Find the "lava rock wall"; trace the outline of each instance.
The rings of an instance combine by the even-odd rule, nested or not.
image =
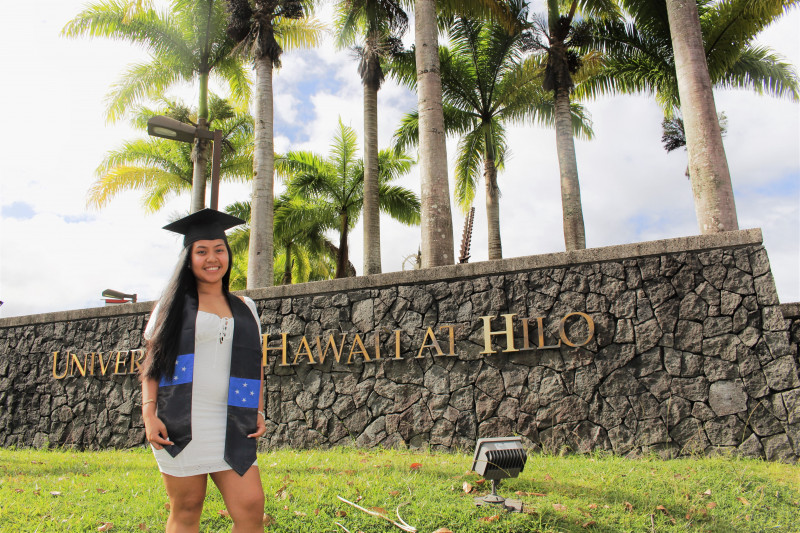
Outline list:
[[[727,450],[753,457],[795,462],[800,454],[800,377],[797,370],[800,321],[796,303],[781,306],[758,229],[687,238],[248,291],[256,302],[267,339],[266,394],[267,432],[261,447],[365,446],[427,446],[440,450],[471,449],[478,438],[518,434],[533,448],[673,456]],[[135,304],[124,310],[84,310],[87,317],[19,317],[0,321],[0,445],[74,445],[81,448],[124,447],[143,442],[137,377],[129,373],[53,378],[53,351],[85,354],[90,352],[117,353],[117,370],[132,369],[150,304]],[[65,358],[55,371],[67,371]]]

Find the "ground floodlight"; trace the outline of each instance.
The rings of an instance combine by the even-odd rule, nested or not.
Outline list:
[[[489,504],[501,506],[510,511],[517,512],[522,512],[522,501],[506,499],[497,494],[496,489],[502,479],[518,477],[523,470],[527,459],[520,437],[506,437],[504,438],[489,438],[479,439],[477,443],[473,461],[472,470],[486,479],[490,480],[492,484],[492,493],[482,498],[480,497],[475,498],[475,504],[479,506]]]

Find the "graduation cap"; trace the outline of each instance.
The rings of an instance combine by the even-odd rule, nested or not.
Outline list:
[[[188,246],[192,243],[199,240],[210,240],[221,239],[226,240],[225,230],[245,223],[245,221],[239,218],[213,209],[205,208],[169,224],[163,227],[163,229],[184,235],[184,247]]]

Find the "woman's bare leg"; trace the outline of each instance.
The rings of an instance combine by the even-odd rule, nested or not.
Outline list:
[[[210,476],[220,491],[234,524],[231,533],[263,533],[264,494],[258,467],[252,466],[243,476],[239,476],[235,471],[229,470],[211,473]]]
[[[206,474],[184,477],[176,477],[162,473],[166,489],[170,502],[170,513],[166,526],[166,533],[193,533],[199,531],[199,524],[206,492],[207,480]]]

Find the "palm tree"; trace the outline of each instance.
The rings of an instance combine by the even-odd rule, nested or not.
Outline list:
[[[141,202],[146,212],[157,212],[172,196],[192,191],[193,175],[192,150],[190,145],[155,137],[148,137],[125,142],[121,148],[110,151],[96,170],[97,179],[90,189],[87,198],[87,205],[97,208],[103,208],[116,196],[126,191],[137,190],[142,192]],[[220,174],[222,180],[243,182],[251,178],[253,121],[249,114],[233,107],[230,102],[211,93],[209,100],[209,124],[223,131]],[[163,107],[156,109],[138,106],[131,122],[134,127],[146,131],[148,119],[156,115],[166,115],[186,123],[197,123],[197,113],[181,102],[163,100]],[[204,179],[210,179],[210,169],[206,168]]]
[[[329,227],[328,221],[321,219],[324,210],[319,210],[314,202],[302,197],[284,194],[275,200],[274,210],[275,216],[275,233],[273,239],[275,246],[274,261],[275,285],[307,282],[333,278],[335,266],[335,247],[323,234]],[[237,228],[229,237],[230,245],[240,269],[235,277],[236,287],[246,288],[246,277],[247,249],[250,238],[250,226]],[[251,218],[251,202],[237,202],[225,208],[227,212],[249,222]]]
[[[544,89],[553,93],[555,109],[556,140],[560,172],[564,237],[567,251],[586,248],[585,232],[572,127],[570,98],[574,87],[573,77],[581,67],[583,59],[577,51],[585,42],[585,25],[575,23],[579,8],[586,17],[614,17],[619,14],[614,0],[571,0],[567,13],[563,14],[560,9],[563,3],[558,0],[546,0],[547,14],[546,20],[535,16],[533,25],[537,30],[538,35],[534,40],[534,47],[544,51],[546,56],[546,65],[543,83]]]
[[[679,110],[686,123],[686,138],[690,161],[689,167],[699,225],[702,233],[716,232],[738,227],[733,196],[711,87],[747,88],[757,92],[800,99],[800,84],[795,70],[769,48],[751,44],[756,35],[785,12],[788,7],[800,3],[796,0],[725,0],[714,3],[703,3],[697,12],[682,24],[700,31],[700,51],[704,59],[693,58],[691,63],[706,74],[694,72],[693,76],[708,77],[708,91],[702,83],[693,94],[704,94],[701,100],[683,94],[681,84],[686,82],[687,68],[677,69],[679,47],[683,63],[688,50],[685,42],[675,49],[673,39],[683,42],[687,37],[682,32],[675,36],[670,30],[674,23],[671,16],[685,13],[665,4],[620,0],[632,18],[632,24],[610,23],[599,27],[596,32],[597,45],[604,49],[604,68],[584,82],[579,90],[588,95],[617,92],[645,92],[653,94],[669,120]],[[692,104],[687,108],[687,97]],[[699,102],[701,111],[695,109]],[[690,50],[697,53],[696,46]]]
[[[272,285],[272,261],[274,160],[273,131],[273,93],[272,82],[273,68],[280,66],[280,58],[284,48],[315,46],[319,41],[321,28],[317,21],[305,19],[311,4],[303,0],[228,0],[229,16],[228,34],[237,42],[239,51],[252,57],[256,70],[255,120],[256,126],[253,171],[252,215],[248,267],[248,288]]]
[[[290,152],[276,160],[277,175],[287,181],[287,193],[292,196],[304,196],[314,201],[322,219],[326,220],[339,231],[336,277],[340,278],[348,276],[349,251],[348,242],[349,233],[360,217],[364,201],[364,161],[357,158],[357,139],[354,130],[345,126],[339,119],[339,128],[334,138],[328,159],[306,151]],[[413,164],[411,158],[405,154],[398,154],[390,150],[382,150],[378,155],[379,200],[381,210],[404,224],[418,224],[420,220],[420,201],[411,190],[391,184],[394,180],[407,173]]]
[[[338,44],[340,48],[354,45],[363,35],[363,45],[354,47],[361,61],[358,68],[363,83],[364,117],[364,255],[364,275],[381,273],[380,220],[378,190],[378,117],[377,100],[378,92],[384,80],[384,73],[382,65],[386,57],[398,52],[403,47],[399,39],[406,31],[408,24],[408,17],[397,0],[346,0],[337,4],[338,16],[336,26],[338,30]]]
[[[131,106],[144,100],[161,98],[170,87],[179,82],[199,82],[198,127],[206,129],[209,116],[208,101],[208,86],[210,74],[214,74],[229,84],[231,93],[242,103],[246,103],[250,94],[248,77],[239,59],[230,55],[235,43],[225,34],[225,14],[222,2],[211,0],[173,0],[168,11],[161,13],[140,2],[128,2],[121,0],[109,0],[89,5],[63,28],[62,34],[68,37],[86,36],[124,40],[144,47],[150,54],[150,61],[131,65],[109,94],[108,120],[120,120]],[[199,138],[195,141],[192,198],[192,212],[201,209],[205,202],[205,177],[210,145],[208,140]]]
[[[438,49],[438,32],[435,0],[414,0],[416,69],[418,74],[418,98],[420,147],[419,156],[422,206],[421,211],[421,246],[422,268],[454,264],[454,248],[452,218],[450,203],[442,95]]]
[[[489,259],[502,259],[499,215],[499,189],[497,183],[497,171],[502,168],[506,151],[505,126],[510,122],[554,124],[554,109],[552,95],[543,90],[538,79],[540,69],[536,58],[524,57],[530,36],[526,30],[527,7],[522,1],[516,1],[509,5],[517,21],[510,33],[504,25],[456,17],[448,30],[451,40],[451,49],[440,47],[440,59],[446,133],[460,135],[455,172],[455,194],[457,203],[466,212],[472,206],[482,166],[486,191]],[[407,114],[396,134],[396,145],[400,150],[417,141],[419,136],[418,112]],[[416,81],[415,70],[406,57],[395,62],[395,75],[402,81],[414,87]],[[591,129],[579,106],[573,106],[573,125],[577,134],[590,138]]]

